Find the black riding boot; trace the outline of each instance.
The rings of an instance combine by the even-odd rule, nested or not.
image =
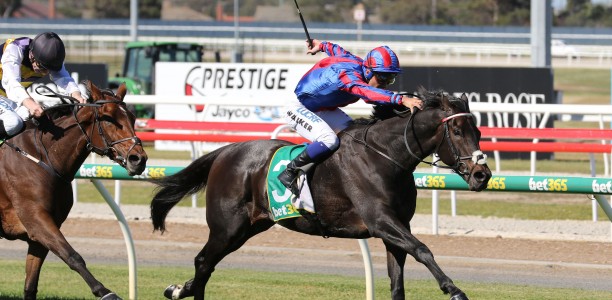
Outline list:
[[[303,151],[287,165],[287,167],[278,177],[279,181],[295,195],[299,197],[300,188],[297,184],[298,174],[299,176],[300,172],[307,173],[309,169],[313,167],[315,163],[312,158],[308,155],[306,151]]]

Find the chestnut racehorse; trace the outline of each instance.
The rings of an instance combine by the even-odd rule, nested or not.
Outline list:
[[[46,109],[45,114],[34,122],[26,122],[26,129],[18,135],[6,141],[0,149],[0,237],[10,240],[22,240],[28,243],[24,292],[24,299],[36,299],[39,277],[42,265],[49,251],[61,259],[73,270],[77,272],[89,286],[94,295],[103,299],[121,299],[96,279],[87,268],[84,260],[67,241],[60,230],[60,226],[66,219],[73,204],[73,195],[71,182],[79,168],[91,152],[108,157],[122,166],[132,175],[141,174],[146,166],[147,157],[140,140],[135,136],[134,128],[135,116],[127,110],[123,99],[126,93],[125,85],[120,86],[115,94],[109,91],[101,91],[90,82],[86,82],[90,98],[86,104],[76,103],[75,100]]]

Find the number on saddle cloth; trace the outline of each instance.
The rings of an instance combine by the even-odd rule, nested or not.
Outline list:
[[[285,170],[288,163],[302,152],[305,151],[306,145],[293,145],[282,147],[277,150],[273,156],[270,164],[267,176],[268,198],[271,212],[273,213],[274,221],[289,218],[298,217],[302,216],[298,210],[294,206],[291,201],[293,196],[292,192],[283,185],[277,178],[281,172]],[[305,209],[314,211],[314,209],[308,209],[308,205]],[[307,185],[303,188],[308,189]],[[302,196],[304,196],[304,192],[303,190]]]

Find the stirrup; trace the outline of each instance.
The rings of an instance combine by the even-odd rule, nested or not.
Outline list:
[[[299,198],[300,192],[301,194],[301,189],[298,184],[298,182],[300,174],[298,174],[291,182],[289,187],[288,188],[294,196]]]
[[[278,178],[280,183],[287,189],[291,191],[296,197],[299,196],[299,192],[300,190],[297,184],[300,176],[300,170],[296,170],[297,175],[293,176],[292,172],[290,172],[285,170],[280,174]],[[288,173],[292,177],[291,181],[287,182],[280,179],[280,177],[284,177],[282,176]]]
[[[306,172],[300,169],[298,169],[297,174],[293,181],[291,182],[291,186],[290,190],[295,196],[299,198],[301,191],[305,184],[304,183],[306,182],[300,182],[300,178],[304,175],[304,181],[307,180],[307,176],[308,176]]]

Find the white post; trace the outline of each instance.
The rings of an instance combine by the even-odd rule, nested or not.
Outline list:
[[[138,39],[138,30],[137,26],[138,20],[138,1],[136,0],[131,0],[130,3],[130,41],[137,41]]]
[[[596,177],[596,171],[595,158],[593,153],[589,153],[590,161],[591,178],[592,177]],[[597,203],[595,199],[593,199],[592,202],[592,218],[593,222],[597,222],[598,216],[598,210]]]
[[[373,271],[373,267],[367,240],[363,239],[358,240],[360,246],[364,263],[365,270],[366,284],[366,300],[373,300],[375,297],[374,288]]]
[[[115,180],[115,188],[114,193],[115,197],[114,199],[116,204],[119,205],[120,205],[121,201],[121,180]]]
[[[438,213],[439,203],[439,191],[437,190],[432,190],[432,234],[437,235],[438,235],[438,217],[439,211]],[[438,173],[438,167],[434,166],[432,166],[432,172],[434,173]],[[434,162],[439,157],[435,154],[433,154],[432,158]]]
[[[451,192],[451,213],[452,217],[456,217],[457,214],[456,203],[457,202],[456,192],[457,191],[453,190]]]
[[[71,182],[71,183],[73,191],[73,203],[77,203],[78,199],[77,183],[76,179]]]
[[[129,299],[133,300],[137,299],[137,274],[135,249],[132,236],[125,218],[122,212],[109,193],[99,179],[92,179],[91,181],[107,203],[110,206],[118,221],[126,243],[128,258],[129,291]]]

